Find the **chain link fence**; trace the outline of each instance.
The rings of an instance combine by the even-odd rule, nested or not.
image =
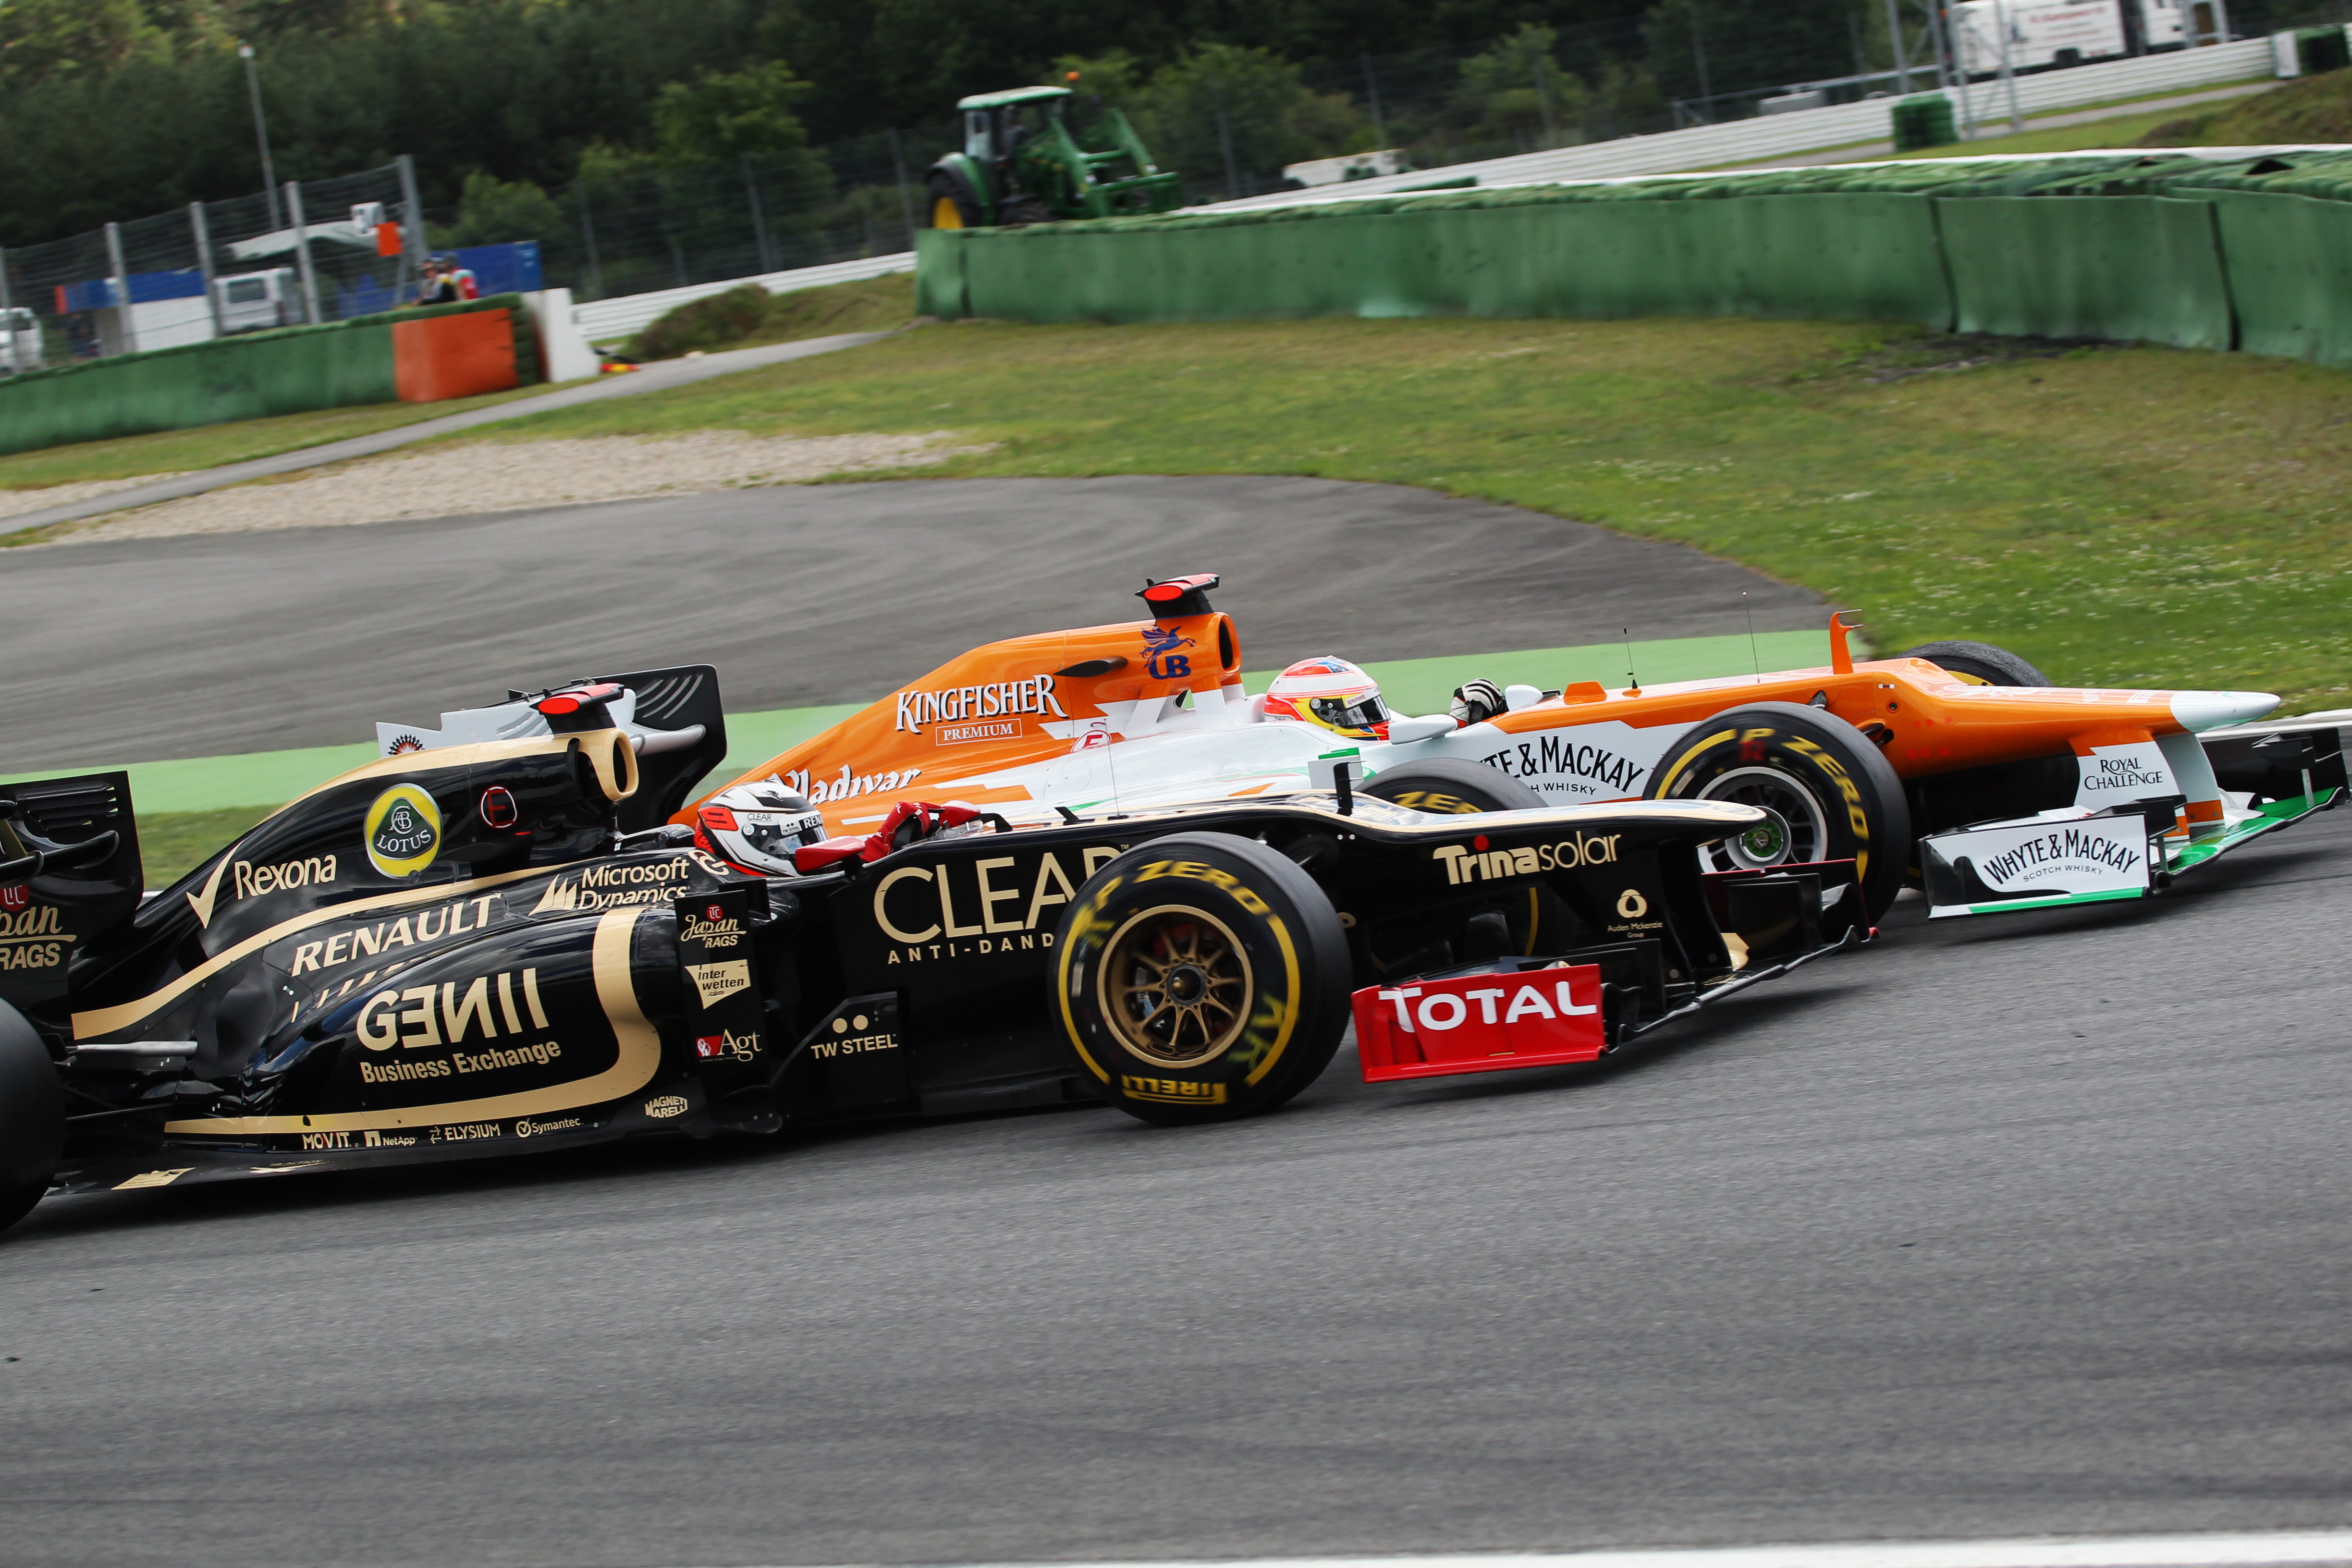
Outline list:
[[[417,250],[394,240],[387,256],[376,225],[402,223],[415,202],[413,174],[399,161],[386,166],[125,221],[66,239],[0,252],[0,373],[194,342],[226,333],[343,320],[413,301],[419,284]]]
[[[460,208],[423,213],[430,227],[408,222],[415,183],[402,161],[371,171],[204,205],[0,256],[0,372],[170,344],[222,332],[369,314],[414,299],[425,245],[535,242],[541,279],[590,301],[906,252],[930,206],[924,176],[940,155],[961,144],[961,121],[947,119],[813,148],[694,164],[625,163],[532,198],[530,211],[487,223]],[[1455,164],[1931,87],[1952,79],[1945,47],[1920,0],[1859,0],[1801,28],[1775,14],[1690,2],[1626,18],[1561,28],[1533,26],[1485,44],[1292,65],[1259,51],[1209,46],[1146,79],[1087,70],[1078,83],[1082,116],[1097,100],[1126,111],[1161,167],[1180,173],[1188,205],[1258,195],[1286,188]],[[2238,35],[2344,16],[2352,0],[2234,0],[2231,21]],[[379,254],[375,211],[403,227],[398,255]],[[1907,76],[1890,73],[1889,29],[1900,29]]]

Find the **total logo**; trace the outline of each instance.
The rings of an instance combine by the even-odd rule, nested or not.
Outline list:
[[[1557,843],[1502,849],[1490,848],[1486,836],[1476,836],[1469,847],[1444,845],[1433,850],[1433,858],[1445,865],[1450,887],[1485,879],[1496,879],[1617,862],[1622,834],[1591,835],[1580,833]]]

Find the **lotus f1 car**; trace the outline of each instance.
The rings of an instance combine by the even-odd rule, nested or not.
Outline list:
[[[1390,767],[1364,784],[1334,769],[1325,789],[1121,811],[1046,812],[1036,821],[901,798],[929,782],[908,766],[870,834],[826,839],[814,816],[785,875],[755,875],[696,846],[696,827],[667,824],[726,746],[714,670],[699,667],[629,674],[446,718],[443,730],[388,733],[384,758],[314,788],[158,895],[145,897],[127,778],[119,773],[0,786],[0,1223],[13,1222],[47,1190],[79,1192],[575,1145],[650,1133],[751,1131],[885,1114],[941,1114],[1100,1099],[1152,1122],[1195,1122],[1270,1110],[1317,1078],[1354,1021],[1366,1078],[1387,1080],[1598,1059],[1660,1025],[1868,934],[1851,861],[1725,875],[1703,868],[1707,847],[1764,827],[1764,810],[1730,801],[1553,805],[1495,770],[1454,760]],[[1063,698],[1071,663],[1110,667],[1107,652],[1055,653],[1045,673],[1007,684],[1022,718]]]
[[[1263,698],[1244,691],[1238,628],[1208,603],[1213,574],[1156,582],[1143,591],[1152,619],[1015,637],[975,649],[743,775],[788,782],[844,831],[865,831],[908,789],[985,805],[1013,819],[1217,797],[1245,799],[1323,784],[1343,766],[1373,782],[1437,760],[1472,763],[1559,805],[1633,799],[1736,801],[1759,807],[1765,820],[1707,850],[1714,870],[1754,870],[1822,860],[1853,860],[1874,921],[1907,884],[1923,884],[1937,916],[2017,910],[2147,895],[2222,854],[2338,801],[2347,780],[2336,726],[2352,713],[2253,726],[2278,700],[2263,692],[2058,689],[2019,658],[1981,643],[1937,643],[1882,661],[1853,658],[1845,617],[1832,616],[1826,667],[1639,689],[1512,687],[1492,712],[1390,719],[1381,739],[1344,742],[1312,724],[1269,720]]]

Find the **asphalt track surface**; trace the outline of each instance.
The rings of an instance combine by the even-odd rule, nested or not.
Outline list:
[[[2257,844],[2167,900],[2127,910],[1924,923],[1906,902],[1881,944],[1752,993],[1626,1065],[1369,1090],[1348,1053],[1285,1114],[1176,1132],[1092,1109],[721,1144],[51,1201],[0,1245],[0,1534],[10,1564],[709,1564],[1021,1561],[2341,1525],[2352,1415],[2352,1255],[2344,1207],[2352,811]]]
[[[2251,847],[2146,906],[1927,924],[1904,902],[1881,943],[1748,993],[1618,1064],[1369,1089],[1349,1053],[1283,1114],[1175,1132],[1093,1109],[47,1202],[0,1244],[0,1555],[14,1568],[69,1564],[799,1564],[1228,1556],[2311,1527],[2352,1523],[2352,1249],[2344,1205],[2352,812],[2334,813]],[[842,626],[874,582],[909,586],[932,617],[1019,586],[951,577],[987,555],[975,541],[936,582],[914,572],[837,579]],[[1420,601],[1480,643],[1522,585],[1498,571]],[[1318,637],[1347,598],[1315,577],[1235,581]],[[1045,558],[1034,570],[1087,584],[1125,558]],[[967,640],[917,618],[904,635]],[[1395,599],[1355,612],[1393,626]]]
[[[870,700],[977,644],[1010,635],[1139,618],[1143,577],[1215,570],[1226,579],[1214,602],[1236,617],[1253,669],[1325,651],[1380,660],[1608,641],[1629,625],[1635,638],[1728,634],[1745,628],[1742,592],[1761,630],[1820,626],[1825,612],[1811,594],[1691,551],[1496,504],[1402,488],[1304,479],[1230,477],[933,480],[770,488],[449,520],[51,546],[9,552],[0,564],[0,626],[7,627],[5,772],[372,741],[373,721],[434,723],[439,712],[580,676],[692,662],[713,662],[732,710]]]

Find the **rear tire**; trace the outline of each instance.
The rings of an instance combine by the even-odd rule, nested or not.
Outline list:
[[[1566,903],[1550,888],[1534,885],[1484,908],[1443,910],[1433,915],[1377,922],[1361,931],[1363,956],[1377,973],[1512,955],[1531,956],[1549,942],[1556,952],[1572,941],[1577,924]],[[1441,758],[1410,763],[1382,771],[1362,787],[1361,794],[1411,809],[1449,815],[1546,808],[1549,803],[1533,787],[1484,763]]]
[[[1703,869],[1739,870],[1814,860],[1853,858],[1870,923],[1880,921],[1905,884],[1913,847],[1907,798],[1890,762],[1855,729],[1809,706],[1769,701],[1729,710],[1694,726],[1669,747],[1655,767],[1644,796],[1653,799],[1722,799],[1762,806],[1774,814],[1771,821],[1702,850]]]
[[[2047,688],[2053,684],[2043,673],[2019,656],[1992,645],[1963,640],[1948,640],[1921,645],[1895,657],[1922,658],[1973,684],[2019,688]]]
[[[46,1193],[62,1155],[65,1125],[63,1100],[55,1067],[38,1034],[12,1006],[0,1002],[0,1229],[5,1229],[28,1212]]]
[[[1443,758],[1405,763],[1381,772],[1363,785],[1359,793],[1415,810],[1451,814],[1544,808],[1548,803],[1532,786],[1482,763]]]
[[[1253,840],[1215,832],[1151,839],[1112,859],[1080,889],[1059,928],[1055,1005],[1087,1080],[1108,1103],[1147,1122],[1182,1125],[1236,1119],[1274,1110],[1311,1083],[1328,1066],[1349,1021],[1350,963],[1340,921],[1321,889],[1291,859]]]
[[[977,202],[961,179],[945,171],[934,170],[926,180],[926,199],[929,227],[948,229],[982,227],[983,217]]]

